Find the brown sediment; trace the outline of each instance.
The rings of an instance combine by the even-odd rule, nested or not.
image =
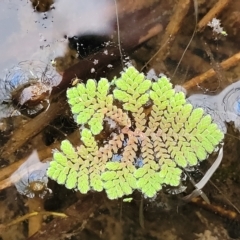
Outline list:
[[[81,230],[81,224],[82,224],[92,217],[95,212],[103,203],[103,193],[96,193],[92,194],[89,194],[85,196],[80,200],[75,203],[66,209],[65,213],[69,218],[56,218],[49,223],[42,227],[40,231],[27,239],[29,240],[54,240],[62,238],[70,232],[76,231],[76,229]]]
[[[210,69],[204,73],[197,76],[191,79],[185,83],[183,85],[184,88],[188,90],[189,89],[196,86],[201,83],[210,78],[216,75],[216,73],[212,67],[211,69]],[[235,66],[240,60],[240,52],[239,52],[221,63],[220,64],[221,68],[225,70],[229,69],[231,67]]]
[[[160,0],[147,0],[149,1],[143,0],[116,0],[116,2],[118,6],[119,14],[129,12],[127,13],[132,13],[141,9],[150,7],[157,3],[159,3],[162,1]]]
[[[185,53],[185,57],[182,59],[181,64],[183,67],[187,69],[189,67],[197,73],[203,72],[208,70],[209,68],[209,63],[207,62],[202,58],[197,55],[193,54],[192,51],[188,50]],[[175,61],[178,61],[181,57],[184,50],[177,45],[176,45],[171,49],[171,53],[169,57],[169,58]],[[190,64],[189,59],[191,59],[191,63]]]

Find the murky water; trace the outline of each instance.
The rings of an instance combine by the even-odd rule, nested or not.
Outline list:
[[[115,240],[131,239],[135,240],[151,239],[168,240],[240,239],[239,217],[233,218],[223,214],[219,216],[225,209],[234,212],[239,216],[238,210],[240,206],[239,199],[240,190],[239,165],[239,148],[240,110],[239,89],[240,69],[239,64],[230,71],[218,71],[222,79],[214,78],[188,92],[199,92],[188,99],[193,105],[203,107],[216,121],[225,133],[223,162],[212,179],[203,190],[210,200],[212,208],[208,212],[202,203],[186,203],[181,200],[183,196],[190,193],[194,188],[186,176],[181,189],[187,188],[185,193],[176,189],[165,189],[159,193],[155,199],[146,200],[141,205],[141,194],[136,192],[128,201],[109,201],[104,194],[96,196],[104,198],[104,202],[99,205],[92,218],[88,218],[84,226],[70,230],[71,236],[64,233],[62,239],[104,239]],[[45,105],[38,110],[34,109],[34,115],[29,114],[26,119],[18,105],[28,109],[33,101],[33,92],[38,90],[36,103],[41,105],[43,100],[49,100],[53,86],[57,85],[61,80],[63,72],[55,70],[52,60],[70,53],[70,58],[77,53],[68,48],[68,37],[80,36],[88,34],[111,35],[116,27],[116,16],[115,1],[108,0],[98,1],[59,0],[51,4],[35,2],[34,8],[31,1],[3,0],[0,3],[0,50],[1,54],[0,63],[0,103],[0,119],[4,119],[0,124],[0,133],[1,143],[5,144],[12,136],[14,130],[36,115],[48,109]],[[215,37],[209,28],[196,37],[173,80],[175,84],[181,84],[185,81],[203,72],[216,63],[210,61],[204,49],[203,43],[207,42],[211,49],[215,61],[218,62],[231,56],[240,50],[238,38],[240,34],[238,17],[234,18],[240,11],[236,6],[240,6],[236,0],[229,7],[225,14],[220,15],[224,29],[229,36]],[[79,198],[84,200],[85,196],[66,189],[47,179],[45,174],[46,166],[35,171],[27,171],[22,179],[14,186],[1,190],[0,197],[1,225],[29,212],[24,203],[27,199],[36,196],[30,191],[31,187],[41,187],[39,183],[47,184],[51,191],[46,190],[45,209],[49,211],[62,212]],[[164,62],[156,66],[156,72],[162,72],[171,76],[190,37],[195,25],[191,7],[187,19],[184,23],[185,27],[180,32]],[[63,138],[71,130],[65,130],[72,124],[51,122],[48,131],[55,133],[45,141],[46,131],[42,131],[10,158],[18,161],[24,154],[28,156],[34,149],[51,153],[51,147],[47,148],[47,142],[53,142]],[[152,39],[127,55],[139,69],[149,60],[158,49],[161,36]],[[28,224],[17,224],[0,233],[2,240],[27,239]],[[189,174],[197,182],[201,179],[218,155],[214,154],[211,158],[196,169],[189,169]],[[202,2],[199,6],[199,18],[207,13],[210,8],[216,1]],[[28,89],[28,87],[39,87],[28,95],[14,94],[19,88]],[[45,217],[45,225],[51,224],[52,217]],[[171,11],[164,5],[167,9],[162,15],[169,17]],[[220,82],[220,88],[216,93],[204,90],[218,88]],[[66,108],[65,116],[71,122],[71,116]],[[214,206],[218,206],[220,210],[218,214],[214,214]],[[6,166],[8,159],[3,159],[1,167]],[[126,9],[119,9],[119,13],[126,11]],[[87,210],[83,208],[78,214]],[[48,239],[53,239],[49,233]],[[30,182],[38,183],[33,186]],[[127,13],[134,14],[134,10]],[[173,5],[173,0],[168,2]],[[20,166],[19,171],[24,171]],[[197,64],[200,57],[200,65]]]

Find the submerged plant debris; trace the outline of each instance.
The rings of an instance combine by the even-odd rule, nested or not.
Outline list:
[[[82,193],[86,193],[90,190],[99,191],[105,189],[109,199],[115,199],[130,194],[136,189],[140,191],[147,197],[153,198],[163,185],[178,186],[181,181],[182,170],[187,167],[196,165],[210,154],[222,140],[224,135],[216,123],[212,122],[211,116],[205,114],[202,108],[193,109],[192,105],[186,102],[184,93],[180,92],[176,93],[168,79],[164,76],[153,82],[147,79],[133,67],[129,67],[124,71],[119,79],[115,79],[111,82],[102,78],[98,83],[91,79],[85,84],[81,83],[67,90],[67,97],[76,123],[80,125],[80,136],[83,144],[75,148],[67,139],[61,142],[61,151],[55,149],[47,174],[51,178],[71,189],[77,189]],[[98,142],[95,137],[103,131],[105,121],[113,129],[108,141]],[[145,109],[149,110],[149,115]]]
[[[221,23],[219,19],[214,18],[206,25],[212,28],[214,33],[219,34],[223,34],[221,35],[227,36],[226,30],[225,32],[222,26],[221,28]]]

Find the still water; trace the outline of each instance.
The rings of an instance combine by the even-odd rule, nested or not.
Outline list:
[[[121,43],[121,29],[126,26],[119,25],[119,32],[114,31],[117,27],[116,14],[127,16],[136,14],[137,20],[143,11],[157,11],[154,4],[163,4],[159,19],[162,28],[156,28],[160,33],[150,40],[127,53],[122,53],[125,61],[129,61],[139,69],[158,51],[161,38],[172,13],[175,1],[170,1],[166,4],[156,0],[149,1],[149,5],[133,2],[119,1],[118,10],[113,0],[95,1],[60,0],[53,2],[49,1],[1,0],[0,5],[0,50],[1,54],[0,65],[0,110],[0,140],[2,147],[11,137],[14,130],[48,109],[51,99],[52,87],[60,83],[64,71],[55,68],[54,60],[65,55],[68,67],[84,57],[81,53],[76,38],[87,35],[100,36],[93,44],[93,38],[85,38],[82,48],[88,49],[83,53],[87,55],[93,50],[97,51],[102,48],[102,36],[106,36],[117,44]],[[57,237],[48,230],[46,239],[91,239],[122,240],[126,239],[139,240],[195,240],[240,239],[239,216],[239,196],[240,192],[239,163],[239,90],[240,66],[238,65],[230,71],[218,70],[218,77],[213,78],[189,91],[189,101],[194,105],[203,107],[213,116],[225,133],[223,159],[221,165],[203,190],[212,204],[208,208],[200,201],[187,203],[182,200],[183,196],[189,194],[194,188],[186,175],[179,189],[164,189],[153,199],[142,199],[141,193],[135,192],[127,201],[122,199],[113,201],[108,200],[105,194],[90,194],[92,205],[83,205],[68,222],[78,215],[86,217],[76,226],[69,229]],[[231,18],[239,14],[240,6],[237,0],[232,2],[220,16],[224,28],[229,36],[216,36],[207,28],[195,37],[173,80],[173,84],[181,84],[208,69],[239,51],[239,41],[240,34],[238,18]],[[61,213],[80,199],[84,202],[85,196],[69,190],[47,179],[44,173],[46,166],[34,172],[26,164],[18,169],[17,175],[26,168],[25,174],[18,185],[5,188],[0,193],[0,223],[5,224],[38,208],[33,208],[29,199],[36,196],[29,191],[32,180],[48,186],[38,203],[44,210]],[[48,127],[34,135],[32,139],[8,159],[1,159],[2,176],[1,182],[8,178],[4,167],[31,154],[32,150],[43,151],[51,158],[51,150],[58,146],[50,145],[66,138],[76,127],[66,106],[66,111],[56,118]],[[163,62],[155,66],[149,64],[149,69],[153,68],[158,73],[162,72],[168,76],[172,75],[194,29],[194,9],[191,5],[175,41],[170,43],[169,51]],[[24,220],[0,232],[1,239],[9,240],[27,239],[31,221]],[[217,157],[217,152],[195,169],[189,169],[191,177],[198,182]],[[217,1],[202,1],[198,7],[199,18],[203,17]],[[51,226],[52,216],[45,215],[41,220],[34,220],[44,227]],[[33,94],[19,94],[19,90],[27,89],[36,86],[37,101],[33,100]],[[209,58],[204,46],[205,41],[210,47],[214,59]],[[113,69],[114,75],[118,74],[121,61],[119,61],[117,70],[110,62],[109,71]],[[86,216],[87,209],[94,209]],[[223,214],[224,210],[229,210],[229,214]],[[129,34],[129,39],[135,38]],[[146,31],[143,25],[142,32]],[[35,237],[29,239],[42,239]],[[134,25],[130,27],[134,30]]]

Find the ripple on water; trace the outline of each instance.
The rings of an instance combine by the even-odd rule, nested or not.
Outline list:
[[[217,95],[215,96],[209,96],[205,94],[196,94],[189,97],[188,100],[193,106],[198,107],[202,107],[207,113],[211,115],[214,120],[219,126],[221,130],[225,133],[227,132],[226,122],[233,122],[236,128],[240,131],[240,81],[238,81],[230,85]]]
[[[30,61],[23,61],[13,68],[9,69],[4,79],[0,79],[0,104],[4,103],[15,102],[16,105],[20,106],[24,105],[28,106],[38,106],[38,110],[42,108],[38,105],[43,101],[48,99],[51,93],[52,87],[56,86],[60,83],[61,79],[61,75],[57,73],[53,66],[51,64],[36,60],[32,60]]]
[[[51,190],[47,188],[48,180],[48,178],[46,174],[47,169],[49,166],[49,162],[44,162],[44,163],[40,161],[36,150],[33,151],[33,152],[23,164],[12,174],[10,178],[12,182],[13,182],[19,193],[28,197],[31,198],[38,196],[43,198],[48,192],[51,192]]]

